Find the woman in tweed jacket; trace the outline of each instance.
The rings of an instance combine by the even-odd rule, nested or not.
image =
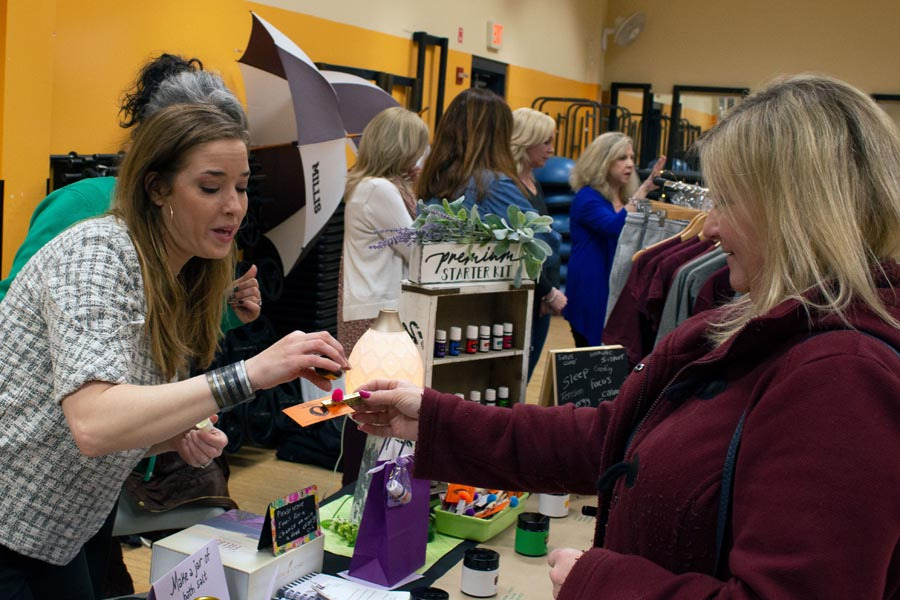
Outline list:
[[[0,307],[0,521],[0,598],[93,598],[81,545],[101,526],[130,471],[143,456],[174,449],[190,464],[201,466],[222,453],[227,437],[217,429],[201,430],[194,426],[209,416],[253,398],[253,390],[270,388],[302,375],[327,390],[331,384],[313,371],[314,366],[333,370],[349,367],[339,344],[329,334],[293,332],[253,358],[185,380],[190,366],[207,367],[212,361],[220,334],[220,318],[231,287],[234,264],[234,236],[247,208],[247,135],[242,123],[214,106],[198,104],[169,106],[143,123],[120,169],[112,214],[80,223],[47,243],[21,271]]]

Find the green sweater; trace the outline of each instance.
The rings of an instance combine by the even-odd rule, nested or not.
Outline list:
[[[104,214],[111,206],[116,181],[114,177],[85,178],[55,191],[41,201],[33,213],[26,238],[16,253],[8,277],[0,282],[0,303],[6,295],[12,282],[22,268],[35,253],[54,237],[75,223]],[[222,331],[233,329],[243,324],[228,306],[222,320]]]

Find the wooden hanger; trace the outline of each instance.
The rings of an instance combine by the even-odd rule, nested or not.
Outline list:
[[[702,212],[692,219],[681,233],[680,235],[681,241],[686,241],[695,237],[703,238],[702,232],[708,213]]]
[[[688,207],[656,200],[651,200],[650,205],[653,210],[662,210],[666,212],[666,218],[685,221],[690,221],[699,214],[705,212],[698,209]]]
[[[693,211],[696,213],[691,217],[687,226],[680,232],[635,252],[632,257],[632,262],[636,262],[646,251],[667,243],[677,238],[681,241],[685,241],[702,233],[702,228],[708,213],[694,209],[676,206],[676,208]],[[670,207],[675,205],[663,203],[658,203]],[[667,218],[675,218],[668,215]],[[692,234],[686,236],[689,231]]]

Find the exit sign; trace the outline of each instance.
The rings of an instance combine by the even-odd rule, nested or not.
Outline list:
[[[502,48],[504,26],[502,24],[489,20],[487,30],[487,45],[489,49],[498,50]]]

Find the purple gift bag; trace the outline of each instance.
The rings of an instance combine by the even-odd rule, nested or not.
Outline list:
[[[387,587],[392,587],[425,564],[429,511],[430,481],[412,478],[413,456],[402,456],[395,459],[379,463],[372,471],[372,477],[349,570],[348,575]]]

